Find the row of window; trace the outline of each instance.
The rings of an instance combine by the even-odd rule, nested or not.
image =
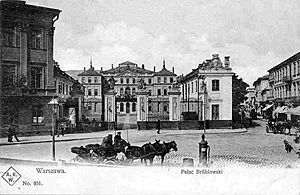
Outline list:
[[[92,83],[92,79],[93,79],[93,83],[98,83],[98,77],[95,77],[91,78],[93,77],[88,77],[87,79],[87,83]],[[82,83],[85,83],[85,77],[82,77],[81,79]]]
[[[283,67],[280,69],[276,71],[271,74],[274,79],[275,79],[275,83],[280,82],[282,81],[285,76],[295,77],[300,75],[300,60],[296,61],[295,61],[288,66]]]
[[[62,82],[58,82],[58,93],[61,94],[70,95],[71,89],[72,91],[72,86],[70,86]]]
[[[278,87],[276,87],[274,89],[274,94],[275,98],[286,98],[296,96],[300,96],[300,82],[298,81],[299,82],[295,82],[291,85],[291,89],[286,85]]]
[[[93,96],[98,96],[99,94],[99,90],[98,89],[94,89],[94,93],[92,95],[92,90],[93,89],[89,88],[87,90],[87,95],[90,96],[95,95]]]
[[[130,103],[128,102],[125,104],[126,108],[126,113],[130,113]],[[132,104],[132,112],[136,112],[136,104],[134,101]],[[124,103],[120,103],[120,112],[124,112]]]
[[[29,79],[28,77],[30,87],[34,89],[39,89],[44,88],[43,82],[44,76],[44,71],[43,67],[39,67],[31,66],[28,69],[28,73]],[[16,66],[12,65],[3,65],[3,69],[2,70],[3,76],[2,78],[3,84],[8,86],[14,84],[15,80],[17,76],[16,75],[17,69],[16,71]]]
[[[182,86],[182,90],[184,93],[185,97],[190,96],[190,94],[195,92],[196,93],[199,89],[201,92],[200,86],[202,85],[199,85],[198,81],[193,81],[190,83],[188,83]],[[220,81],[216,79],[212,80],[212,91],[220,91]]]
[[[159,77],[157,79],[157,83],[168,83],[168,78],[169,78],[169,83],[173,83],[174,82],[174,78],[172,77]],[[120,78],[120,83],[123,84],[123,83],[130,84],[130,83],[135,84],[137,82],[135,78]],[[148,84],[152,84],[152,78],[147,78],[149,79],[145,79],[145,82]],[[130,81],[131,79],[131,83]]]
[[[39,30],[30,30],[28,36],[28,44],[29,48],[38,49],[47,49],[47,37],[45,33],[45,31]],[[3,30],[3,42],[4,46],[19,47],[20,47],[20,32],[17,27],[4,27]]]

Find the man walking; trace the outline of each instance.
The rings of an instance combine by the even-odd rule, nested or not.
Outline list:
[[[157,123],[157,134],[160,134],[160,120],[158,120]]]
[[[8,142],[13,142],[12,140],[14,136],[17,142],[18,142],[20,141],[17,136],[16,133],[16,129],[18,128],[18,124],[17,124],[15,119],[14,121],[13,119],[12,124],[9,125],[8,130]]]

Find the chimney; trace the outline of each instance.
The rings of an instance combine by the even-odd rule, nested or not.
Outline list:
[[[154,72],[156,71],[155,68],[156,69],[154,65]]]
[[[163,68],[165,68],[165,59],[163,59]]]
[[[86,69],[84,66],[84,71],[85,73]]]
[[[113,64],[111,64],[111,68],[113,69]]]
[[[174,74],[174,67],[172,67],[172,71]]]
[[[144,64],[142,64],[142,69],[145,69]]]
[[[101,73],[103,71],[103,67],[101,67]]]
[[[230,56],[226,56],[225,55],[224,60],[225,67],[229,67],[230,65],[230,59],[229,61]]]

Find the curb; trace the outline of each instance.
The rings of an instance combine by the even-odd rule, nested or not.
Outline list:
[[[220,131],[212,132],[206,131],[205,134],[229,134],[244,133],[248,132],[249,131],[245,128],[241,129],[243,130],[237,131]],[[204,133],[203,130],[193,130],[195,131],[199,131],[197,132],[186,132],[170,133],[166,133],[163,131],[159,134],[157,135],[181,135],[196,134],[202,134]]]
[[[0,146],[13,145],[31,144],[40,143],[50,143],[53,141],[51,140],[39,140],[37,141],[32,141],[24,142],[20,142],[4,143],[0,143]],[[71,141],[84,140],[93,139],[97,139],[99,138],[94,138],[94,137],[92,138],[77,138],[69,139],[59,140],[55,140],[55,142],[60,142]]]

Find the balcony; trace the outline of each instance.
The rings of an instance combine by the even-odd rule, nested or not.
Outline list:
[[[292,81],[292,80],[291,76],[284,76],[282,79],[283,82],[287,83],[291,83]]]

